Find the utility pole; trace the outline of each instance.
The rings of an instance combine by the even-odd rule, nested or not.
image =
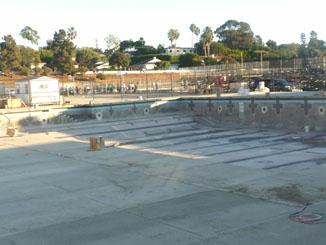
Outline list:
[[[120,79],[120,93],[121,101],[123,101],[123,93],[122,89],[123,79],[123,74],[121,74]]]
[[[267,53],[267,51],[263,50],[257,50],[254,52],[259,53],[260,53],[260,66],[261,74],[263,74],[263,53]]]
[[[117,76],[121,77],[120,78],[120,93],[121,101],[123,101],[122,88],[123,73],[120,69],[117,73]]]
[[[170,73],[171,87],[171,98],[173,95],[173,75],[171,71]]]
[[[146,96],[148,101],[149,96],[148,85],[148,76],[145,70],[146,85]]]
[[[95,95],[94,92],[95,94],[94,89],[94,81],[92,78],[91,82],[92,90],[92,98],[93,104],[95,99]]]
[[[243,51],[241,51],[241,76],[243,76]]]

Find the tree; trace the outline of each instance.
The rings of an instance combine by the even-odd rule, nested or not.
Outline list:
[[[194,40],[194,35],[196,31],[197,27],[198,28],[195,24],[191,24],[190,27],[189,27],[192,34],[192,47],[194,47],[194,41],[193,38]]]
[[[73,42],[73,40],[76,36],[76,32],[73,28],[69,28],[68,31],[61,29],[57,32],[55,32],[53,39],[53,40],[48,41],[48,45],[47,49],[51,50],[53,53],[52,63],[48,65],[58,71],[64,74],[73,74],[75,71],[75,65],[74,56],[76,47],[75,46]]]
[[[74,27],[70,27],[69,29],[68,27],[67,35],[68,39],[72,41],[73,40],[76,38],[77,34],[77,32]]]
[[[97,62],[99,62],[101,59],[100,53],[98,53],[95,49],[91,48],[81,48],[76,50],[76,60],[79,66],[82,67],[86,67],[90,70],[94,70]]]
[[[200,33],[200,28],[198,27],[197,26],[194,32],[194,33],[197,37],[197,41],[198,41],[198,37]]]
[[[120,40],[115,36],[110,34],[109,36],[105,38],[105,41],[107,45],[107,48],[105,52],[108,58],[110,58],[114,53],[120,49]]]
[[[146,42],[145,41],[143,37],[140,37],[138,41],[134,42],[134,47],[137,48],[144,47]]]
[[[152,46],[146,46],[148,45],[142,47],[138,47],[136,51],[134,53],[135,56],[139,56],[152,54],[156,54],[157,52],[157,50]]]
[[[300,44],[292,43],[288,44],[285,44],[279,45],[279,51],[278,49],[279,55],[280,57],[288,59],[295,58],[298,56],[298,52],[300,47]]]
[[[307,52],[309,57],[314,57],[319,56],[317,57],[323,56],[326,52],[325,42],[323,40],[319,40],[318,38],[318,34],[314,31],[311,31],[310,35],[310,39],[308,45],[307,44],[308,49]]]
[[[123,52],[128,51],[126,50],[131,49],[135,47],[134,41],[130,39],[128,40],[121,41],[120,46],[120,51]]]
[[[300,39],[301,43],[300,47],[298,51],[298,56],[299,58],[303,58],[305,63],[307,61],[305,60],[308,56],[307,44],[306,35],[303,33],[300,34]]]
[[[157,52],[158,54],[162,54],[165,53],[165,49],[163,45],[161,44],[159,44],[157,48]]]
[[[209,56],[210,54],[210,46],[213,41],[214,37],[213,31],[212,31],[210,27],[205,27],[201,36],[201,40],[202,42],[205,55],[205,57]]]
[[[306,39],[306,35],[303,33],[301,33],[300,38],[301,43],[305,48],[307,44]]]
[[[255,35],[254,38],[253,43],[254,49],[262,49],[264,46],[263,40],[262,40],[261,36],[257,35]]]
[[[201,65],[201,59],[199,55],[191,53],[186,53],[188,54],[181,55],[180,58],[179,63],[180,67],[186,67],[197,66]]]
[[[26,26],[21,30],[20,35],[21,37],[29,41],[33,44],[38,45],[38,41],[40,40],[40,36],[39,36],[37,31],[28,26]]]
[[[39,50],[40,60],[48,65],[51,65],[53,62],[53,51],[51,50],[47,47],[43,48],[40,48]]]
[[[41,62],[39,52],[38,52],[31,48],[23,46],[19,46],[19,49],[21,58],[20,65],[29,69],[29,70],[31,69],[31,65],[35,65],[35,66]]]
[[[146,45],[144,38],[140,37],[139,40],[134,42],[133,40],[125,40],[120,43],[120,52],[126,52],[132,55],[133,56],[138,56],[152,54],[156,54],[161,52],[159,51],[152,46]],[[112,54],[116,51],[112,50],[111,52],[113,52]]]
[[[228,21],[218,28],[217,28],[215,32],[220,41],[228,47],[230,48],[244,50],[250,50],[253,45],[254,35],[249,24],[245,22],[239,22],[235,20],[228,20]]]
[[[12,71],[16,71],[20,69],[20,64],[21,58],[20,53],[15,41],[11,35],[7,35],[3,37],[3,42],[0,43],[0,70],[1,70],[6,73],[11,73]]]
[[[324,46],[325,42],[323,40],[319,40],[318,38],[318,34],[314,31],[311,31],[310,36],[310,40],[308,44],[308,48],[313,49],[322,49],[326,48]]]
[[[121,52],[117,51],[110,57],[110,64],[115,65],[119,68],[127,68],[129,66],[130,62],[130,57],[128,55]]]
[[[170,29],[168,33],[168,39],[170,40],[171,44],[172,47],[176,47],[176,40],[179,38],[180,34],[178,30],[174,29]]]
[[[310,40],[314,40],[318,39],[318,35],[317,32],[316,32],[312,30],[310,33]]]
[[[267,47],[271,48],[269,49],[276,50],[277,48],[277,43],[276,42],[272,40],[268,40],[266,43]]]

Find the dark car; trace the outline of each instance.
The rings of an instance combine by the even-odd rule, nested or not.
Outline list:
[[[272,91],[292,91],[292,88],[288,81],[284,79],[258,79],[251,83],[250,85],[250,89],[253,91],[259,88],[259,83],[263,81],[265,82],[265,87],[269,88],[271,92]]]

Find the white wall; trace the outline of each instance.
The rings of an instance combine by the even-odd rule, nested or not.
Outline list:
[[[16,82],[16,96],[22,99],[25,103],[30,105],[41,104],[56,104],[60,103],[59,80],[47,77],[41,77],[39,78],[33,79],[25,81]]]
[[[25,104],[29,104],[30,103],[29,96],[29,83],[30,82],[26,81],[15,82],[15,93],[16,97],[20,98]]]
[[[33,80],[30,81],[31,104],[55,104],[60,102],[60,100],[59,81],[57,79],[47,78],[42,78],[41,76],[41,78]]]

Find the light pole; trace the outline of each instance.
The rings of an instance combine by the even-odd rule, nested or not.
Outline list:
[[[94,80],[92,80],[92,99],[94,103],[95,97],[94,84]]]
[[[260,68],[262,75],[263,73],[263,53],[267,53],[267,51],[261,50],[257,50],[254,52],[259,53],[260,53]]]
[[[171,98],[173,95],[173,75],[171,71],[170,75],[171,85]]]
[[[146,72],[147,71],[143,71],[145,72],[146,86],[146,93],[147,101],[149,97],[148,84],[148,76]]]
[[[123,81],[123,73],[120,69],[117,74],[118,77],[119,75],[120,79],[120,93],[121,101],[123,101],[122,87]]]
[[[243,51],[241,51],[241,75],[243,78]]]
[[[148,75],[145,68],[144,68],[140,71],[143,72],[145,75],[146,89],[146,98],[148,101],[149,96],[148,85]]]

